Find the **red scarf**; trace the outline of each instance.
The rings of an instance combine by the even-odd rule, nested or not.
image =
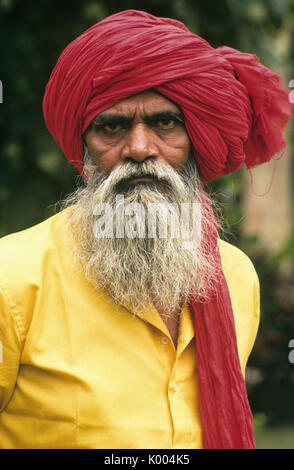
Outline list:
[[[217,293],[204,302],[192,301],[190,305],[190,310],[194,318],[200,407],[202,419],[204,445],[205,449],[248,449],[255,448],[255,444],[253,432],[253,420],[247,396],[245,381],[241,369],[237,346],[237,342],[234,319],[230,296],[226,280],[222,270],[220,254],[215,233],[210,239],[208,245],[213,249],[218,268],[219,283]]]
[[[83,173],[82,135],[96,115],[125,98],[150,88],[157,90],[175,103],[181,108],[203,182],[208,182],[238,169],[244,161],[248,168],[269,160],[287,145],[281,133],[291,116],[289,91],[281,86],[281,77],[259,63],[255,55],[243,53],[228,47],[214,49],[203,39],[192,33],[179,21],[166,18],[158,18],[141,11],[130,10],[121,12],[107,18],[93,26],[72,42],[62,53],[49,80],[43,102],[44,117],[48,128],[70,161]],[[244,380],[240,368],[231,302],[225,278],[221,270],[218,294],[208,302],[191,304],[195,320],[201,413],[204,430],[204,448],[254,448],[251,411],[248,404]],[[211,246],[215,245],[215,255],[220,266],[220,256],[212,233]]]

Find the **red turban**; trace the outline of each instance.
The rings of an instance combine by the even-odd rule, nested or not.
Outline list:
[[[96,115],[125,98],[149,88],[157,90],[180,106],[184,115],[186,128],[190,137],[203,181],[207,182],[236,170],[245,162],[248,168],[270,160],[274,155],[283,150],[286,144],[281,132],[290,118],[291,106],[288,96],[289,91],[281,86],[281,78],[259,63],[255,55],[243,53],[228,47],[213,48],[203,39],[192,33],[180,21],[155,17],[145,12],[130,10],[115,14],[94,25],[66,47],[56,64],[47,86],[43,104],[44,116],[48,128],[68,158],[82,173],[83,161],[82,135]]]
[[[61,55],[47,85],[43,106],[46,124],[67,157],[82,173],[83,169],[82,135],[96,115],[125,98],[149,88],[155,89],[179,105],[184,115],[186,128],[190,137],[203,181],[207,182],[238,169],[244,161],[248,168],[269,160],[287,145],[281,133],[290,118],[291,107],[288,90],[281,87],[281,78],[259,63],[255,55],[243,53],[228,47],[213,48],[203,39],[192,33],[179,21],[165,18],[157,18],[145,12],[132,10],[122,12],[109,17],[92,27],[71,43]],[[207,235],[207,245],[213,252],[218,263],[220,281],[217,292],[209,301],[203,302],[191,300],[190,308],[195,320],[195,328],[199,397],[205,448],[255,448],[252,417],[238,355],[234,317],[228,287],[222,270],[216,230]],[[208,209],[213,220],[213,213],[209,205]]]

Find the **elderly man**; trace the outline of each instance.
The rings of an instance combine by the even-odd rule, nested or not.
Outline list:
[[[290,117],[290,102],[279,77],[259,63],[257,57],[225,47],[215,49],[175,20],[154,17],[144,12],[125,11],[105,19],[82,34],[64,50],[47,84],[43,105],[46,124],[67,157],[80,171],[87,183],[68,198],[65,209],[39,225],[2,239],[0,246],[0,326],[2,349],[0,369],[0,448],[255,448],[251,416],[244,379],[246,363],[256,336],[259,318],[259,281],[250,260],[241,251],[218,238],[218,228],[204,184],[237,169],[245,162],[248,168],[269,160],[285,148],[282,132]]]

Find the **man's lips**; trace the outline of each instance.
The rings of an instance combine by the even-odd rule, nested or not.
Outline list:
[[[134,187],[138,184],[145,184],[156,185],[158,189],[161,187],[166,187],[167,183],[167,181],[162,178],[159,179],[158,177],[151,175],[143,175],[141,176],[132,176],[128,178],[126,178],[118,182],[116,186],[117,190],[126,190]]]
[[[126,182],[129,183],[134,184],[144,182],[154,182],[155,180],[154,178],[150,177],[138,177],[136,178],[137,177],[130,179]]]
[[[133,176],[122,180],[119,184],[125,185],[126,183],[127,185],[129,184],[146,183],[150,183],[159,182],[159,180],[158,178],[151,175],[144,175],[140,176]]]

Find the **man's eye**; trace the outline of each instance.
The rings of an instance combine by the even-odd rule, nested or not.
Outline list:
[[[103,130],[108,133],[114,133],[119,131],[123,128],[122,127],[120,124],[116,123],[111,124],[110,122],[110,124],[106,124],[101,126],[102,130]]]
[[[156,122],[156,126],[160,129],[171,129],[176,125],[176,121],[174,119],[168,118],[166,119],[161,119]]]
[[[105,123],[97,121],[93,121],[93,128],[96,132],[101,133],[107,135],[113,135],[119,132],[126,127],[122,124],[124,123],[114,122]]]

